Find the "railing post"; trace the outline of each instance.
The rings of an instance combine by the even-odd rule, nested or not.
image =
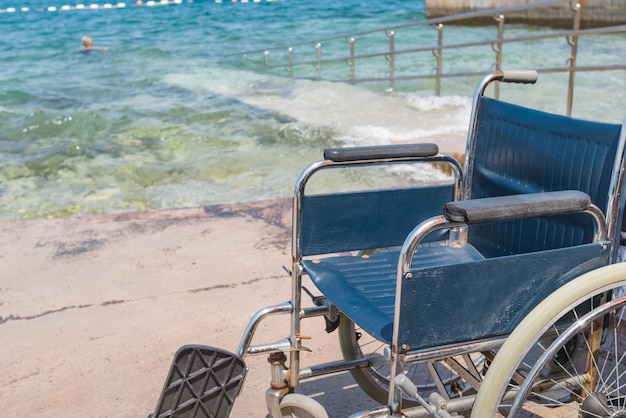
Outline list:
[[[567,41],[571,48],[571,54],[568,60],[569,64],[569,77],[567,98],[566,111],[566,115],[571,116],[572,111],[575,77],[578,43],[578,35],[573,35],[572,38],[568,37]],[[571,2],[571,9],[575,12],[574,19],[574,23],[573,28],[575,32],[578,32],[580,28],[581,4],[577,2]]]
[[[351,37],[348,41],[350,45],[350,58],[348,62],[348,64],[350,68],[350,83],[354,84],[355,82],[355,38]]]
[[[389,53],[386,57],[389,63],[389,87],[388,89],[391,93],[394,89],[395,85],[395,79],[394,81],[395,73],[395,31],[386,31],[386,34],[389,38]]]
[[[290,47],[287,49],[288,55],[288,60],[289,64],[287,69],[289,74],[290,78],[293,78],[293,49],[294,48]]]
[[[321,78],[321,47],[322,47],[321,43],[317,43],[316,42],[315,47],[317,51],[317,62],[315,66],[317,70],[317,79],[320,80]]]
[[[442,55],[443,35],[443,31],[444,25],[440,23],[434,27],[438,32],[437,50],[433,50],[433,54],[436,58],[436,80],[435,92],[436,96],[440,96],[441,85],[442,63]]]
[[[498,23],[498,35],[497,46],[494,47],[492,43],[492,48],[496,53],[496,57],[495,68],[496,72],[501,70],[502,60],[503,36],[505,19],[504,15],[500,14],[493,17]],[[494,83],[494,96],[497,100],[499,97],[499,93],[500,83]]]

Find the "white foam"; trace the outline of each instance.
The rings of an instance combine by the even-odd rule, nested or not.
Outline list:
[[[426,111],[448,109],[461,109],[465,108],[469,109],[471,106],[471,100],[469,97],[455,96],[443,96],[445,97],[433,96],[407,95],[407,100],[410,105],[411,106],[418,110]]]
[[[397,143],[436,142],[445,152],[463,152],[471,107],[471,98],[457,96],[447,97],[421,96],[414,94],[378,93],[359,86],[321,81],[293,80],[234,70],[227,74],[221,68],[218,76],[209,69],[205,74],[170,74],[163,77],[166,82],[194,91],[204,91],[234,98],[250,106],[283,114],[301,124],[316,126],[328,126],[343,134],[337,139],[347,145],[371,145]]]
[[[453,152],[460,152],[464,149],[465,137],[469,120],[470,100],[459,97],[445,98],[431,97],[421,98],[399,94],[376,93],[357,86],[352,86],[347,84],[305,81],[294,81],[290,94],[282,96],[263,95],[243,96],[241,100],[255,106],[281,112],[301,122],[314,125],[324,125],[336,127],[346,133],[341,139],[346,145],[369,145],[393,143],[422,142],[443,142],[440,148]]]

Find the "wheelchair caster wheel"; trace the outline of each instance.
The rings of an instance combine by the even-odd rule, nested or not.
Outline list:
[[[280,402],[280,410],[283,418],[328,418],[328,414],[322,405],[307,396],[299,394],[286,394]]]

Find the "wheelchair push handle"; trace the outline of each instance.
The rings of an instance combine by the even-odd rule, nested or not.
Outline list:
[[[536,70],[503,70],[501,76],[500,81],[509,83],[534,84],[538,78],[538,74]]]

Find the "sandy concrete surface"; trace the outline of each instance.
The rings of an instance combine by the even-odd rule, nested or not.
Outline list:
[[[0,223],[0,410],[4,417],[145,417],[155,406],[173,354],[179,346],[190,343],[213,345],[234,351],[239,343],[243,329],[254,312],[260,308],[289,300],[290,279],[280,266],[290,264],[290,200],[259,203],[79,218]],[[347,373],[306,382],[297,390],[310,395],[324,404],[332,416],[339,417],[375,406],[355,385]],[[234,407],[231,417],[265,417],[264,395],[270,376],[266,357],[247,358],[249,370],[243,390]],[[314,352],[303,356],[302,365],[340,358],[336,333],[326,335],[322,318],[313,318],[303,323],[303,332],[313,337],[308,345]],[[262,322],[255,343],[276,341],[288,335],[288,316],[282,316]]]

